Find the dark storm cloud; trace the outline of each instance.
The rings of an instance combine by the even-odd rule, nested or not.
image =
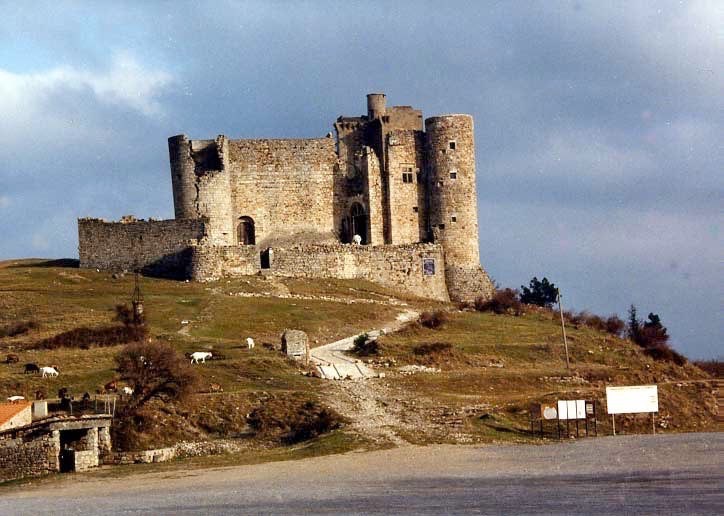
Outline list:
[[[89,215],[115,218],[126,213],[159,217],[173,216],[165,137],[184,132],[197,139],[223,133],[233,137],[307,137],[325,135],[336,115],[363,113],[365,92],[385,91],[391,104],[413,104],[428,115],[462,111],[475,115],[482,262],[503,285],[519,286],[533,275],[548,275],[563,288],[568,304],[607,313],[624,311],[630,302],[661,313],[680,349],[694,356],[719,354],[721,282],[722,129],[724,125],[722,61],[724,43],[715,36],[724,21],[717,2],[580,2],[257,2],[161,3],[95,7],[91,3],[62,8],[52,2],[43,8],[6,7],[0,38],[0,209],[6,238],[0,257],[77,255],[75,217]]]

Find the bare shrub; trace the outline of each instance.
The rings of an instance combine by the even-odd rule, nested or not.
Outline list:
[[[624,321],[615,314],[612,314],[606,319],[605,324],[605,331],[615,336],[620,337],[622,336],[626,325],[625,321]]]
[[[474,306],[477,311],[484,312],[492,312],[496,314],[507,314],[519,316],[523,312],[518,290],[506,288],[497,291],[491,299],[487,299],[480,297],[475,300]]]
[[[435,354],[450,353],[452,349],[452,345],[450,343],[438,342],[432,343],[427,343],[415,346],[412,350],[415,355],[422,356]]]
[[[42,340],[31,346],[36,349],[56,349],[62,347],[88,349],[92,347],[106,347],[144,340],[148,334],[145,326],[126,326],[114,325],[94,328],[84,327],[76,328]]]
[[[656,360],[673,362],[677,365],[681,366],[685,365],[688,361],[686,357],[672,348],[669,344],[662,342],[656,342],[644,348],[644,353]]]
[[[324,406],[313,400],[303,400],[286,397],[282,398],[275,397],[268,400],[249,414],[247,421],[258,437],[279,441],[286,444],[292,444],[308,440],[338,428],[344,423],[344,418],[332,409]]]
[[[432,311],[426,311],[421,314],[419,321],[422,326],[432,329],[436,329],[442,327],[448,320],[448,315],[445,311],[439,310]]]
[[[39,328],[40,324],[36,321],[31,319],[26,321],[19,321],[5,326],[0,328],[0,338],[7,337],[13,337],[26,334],[31,330]]]
[[[716,378],[724,378],[724,362],[720,360],[716,359],[710,360],[701,360],[693,362],[693,364],[709,374]]]

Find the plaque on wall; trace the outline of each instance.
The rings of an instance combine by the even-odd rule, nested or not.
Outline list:
[[[426,275],[435,275],[435,259],[433,258],[423,258],[423,274]]]

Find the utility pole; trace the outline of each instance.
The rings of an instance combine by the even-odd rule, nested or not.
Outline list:
[[[559,309],[561,320],[562,329],[564,345],[565,352],[566,358],[566,364],[567,370],[570,370],[570,365],[568,349],[564,319],[562,305],[561,301],[562,297],[558,288],[557,291],[557,300],[559,305]]]

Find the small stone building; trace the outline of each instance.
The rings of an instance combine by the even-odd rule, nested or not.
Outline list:
[[[24,425],[0,431],[0,482],[15,479],[43,475],[56,472],[82,472],[102,464],[102,457],[111,453],[111,440],[110,435],[111,415],[86,415],[84,416],[58,416],[45,418]],[[29,415],[30,404],[26,408]]]
[[[306,365],[309,361],[309,342],[307,334],[302,330],[285,329],[281,337],[282,345],[282,352],[288,356],[297,360],[301,360]]]

